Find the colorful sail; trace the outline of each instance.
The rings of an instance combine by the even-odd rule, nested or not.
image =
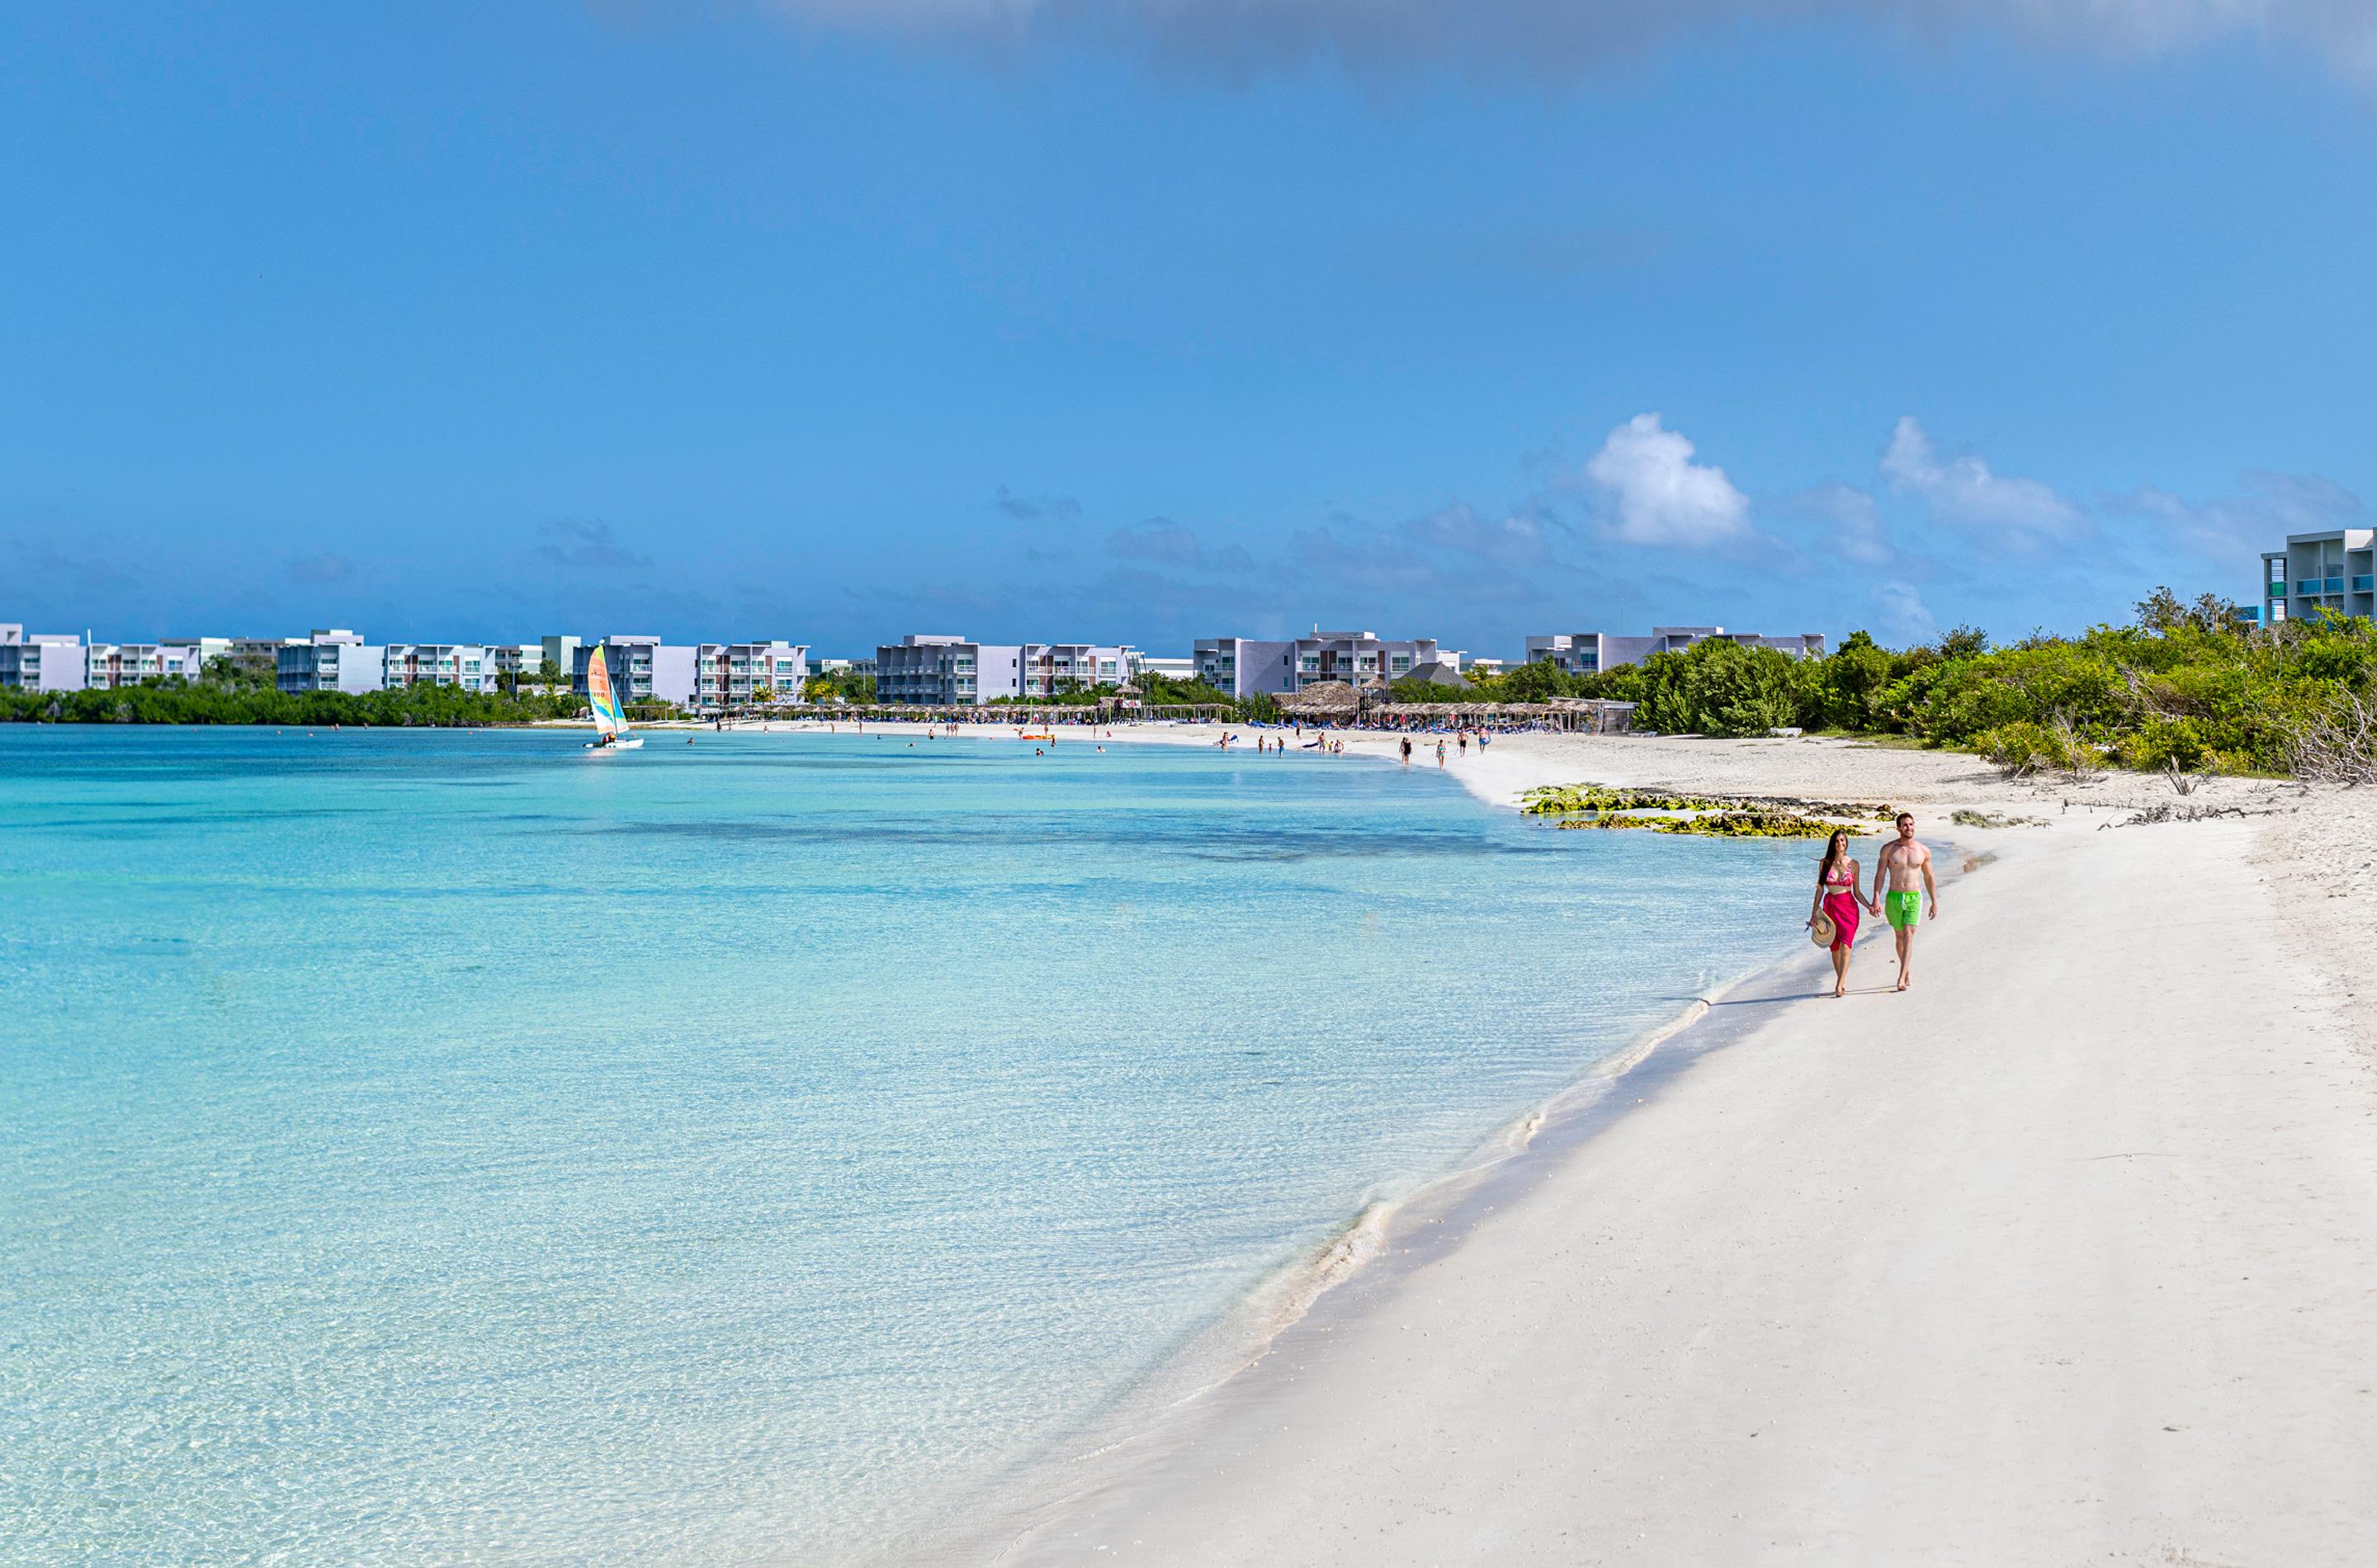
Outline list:
[[[605,738],[627,735],[628,725],[607,669],[603,648],[592,649],[588,666],[588,688],[593,721],[598,733]]]

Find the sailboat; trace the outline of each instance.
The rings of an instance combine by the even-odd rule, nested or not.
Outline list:
[[[588,683],[591,709],[599,738],[585,747],[592,755],[638,748],[644,744],[640,737],[633,737],[608,671],[603,648],[597,647],[591,651],[588,667]]]

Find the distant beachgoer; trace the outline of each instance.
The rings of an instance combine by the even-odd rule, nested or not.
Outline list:
[[[1410,737],[1406,735],[1400,739],[1401,761],[1407,767],[1410,761],[1413,748]]]
[[[1465,758],[1469,744],[1468,732],[1464,729],[1458,734],[1458,748],[1460,755]]]
[[[1911,940],[1923,912],[1924,894],[1929,893],[1929,919],[1938,919],[1938,899],[1929,850],[1916,840],[1912,813],[1901,812],[1894,820],[1898,837],[1883,848],[1878,859],[1876,879],[1880,901],[1871,906],[1884,914],[1893,931],[1899,967],[1897,991],[1908,989],[1911,978]]]
[[[1445,766],[1447,758],[1447,747],[1445,742],[1440,736],[1436,744],[1436,758],[1438,764],[1440,769]]]
[[[1807,925],[1812,931],[1820,916],[1829,919],[1834,931],[1830,952],[1836,978],[1834,998],[1845,996],[1845,980],[1859,919],[1859,905],[1871,905],[1861,887],[1861,868],[1848,854],[1849,835],[1845,830],[1834,831],[1820,868],[1815,895]]]

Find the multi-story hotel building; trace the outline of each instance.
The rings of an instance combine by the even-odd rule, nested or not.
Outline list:
[[[2284,549],[2263,554],[2264,588],[2258,613],[2265,624],[2309,617],[2322,607],[2344,615],[2368,616],[2377,614],[2377,530],[2362,528],[2289,534]]]
[[[49,691],[69,691],[81,689],[87,672],[86,654],[79,636],[73,634],[26,634],[19,624],[0,624],[0,688]]]
[[[1021,695],[1022,645],[985,645],[954,635],[910,634],[898,644],[878,645],[876,657],[877,701],[889,704],[939,706],[968,706],[985,704],[998,697]]]
[[[797,702],[808,676],[806,646],[778,640],[724,644],[700,644],[697,651],[695,704],[703,710],[750,704],[761,692],[776,702]]]
[[[551,663],[567,679],[576,668],[576,657],[581,640],[578,636],[563,635],[546,635],[542,640],[542,657],[539,664]]]
[[[87,649],[84,685],[86,689],[110,689],[173,676],[195,680],[202,671],[202,651],[197,642],[127,644],[92,642]]]
[[[1773,648],[1797,657],[1822,658],[1827,652],[1825,637],[1811,633],[1778,636],[1728,632],[1722,627],[1656,627],[1648,637],[1621,637],[1595,631],[1527,637],[1526,658],[1528,663],[1551,663],[1569,675],[1594,674],[1639,662],[1655,652],[1681,651],[1703,640],[1723,640],[1745,645]]]
[[[383,647],[364,644],[360,635],[347,628],[317,628],[302,642],[293,641],[278,649],[277,685],[281,691],[295,693],[331,690],[358,694],[383,688]]]
[[[581,698],[589,693],[587,672],[594,648],[603,649],[606,667],[615,688],[623,702],[660,701],[688,707],[696,700],[698,652],[694,646],[664,644],[657,637],[616,635],[579,646],[574,651],[572,671],[573,688]]]
[[[190,678],[196,679],[205,674],[208,667],[217,660],[228,658],[234,645],[233,639],[201,636],[161,639],[161,647],[178,651]]]
[[[284,648],[304,646],[307,640],[295,638],[270,638],[267,639],[233,639],[228,640],[225,653],[234,669],[245,674],[277,677],[281,651]]]
[[[455,687],[467,691],[484,693],[498,690],[497,673],[493,656],[484,645],[396,643],[386,645],[383,653],[383,689],[400,689],[421,684]]]
[[[1051,697],[1077,691],[1085,693],[1102,686],[1119,686],[1140,673],[1139,651],[1128,645],[1056,644],[1026,644],[1020,647],[1020,672],[1022,696]]]
[[[1141,670],[1141,653],[1132,646],[1070,643],[981,644],[958,636],[914,633],[896,644],[879,645],[874,664],[878,702],[934,706],[984,705],[1002,697],[1059,697],[1074,691],[1087,696],[1100,687],[1117,687],[1135,677]]]
[[[1434,640],[1384,640],[1368,631],[1331,631],[1317,629],[1309,636],[1284,640],[1224,638],[1196,640],[1191,654],[1199,679],[1237,699],[1256,694],[1284,695],[1322,682],[1336,681],[1357,686],[1379,680],[1391,684],[1410,676],[1418,666],[1439,663],[1439,646]]]
[[[536,681],[543,662],[543,649],[541,641],[522,644],[495,644],[486,647],[497,680],[525,684]]]

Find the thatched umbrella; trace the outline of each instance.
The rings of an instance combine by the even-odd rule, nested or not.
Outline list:
[[[1295,714],[1316,717],[1349,717],[1360,711],[1363,696],[1350,684],[1340,681],[1324,681],[1305,687],[1278,700],[1283,710]]]

